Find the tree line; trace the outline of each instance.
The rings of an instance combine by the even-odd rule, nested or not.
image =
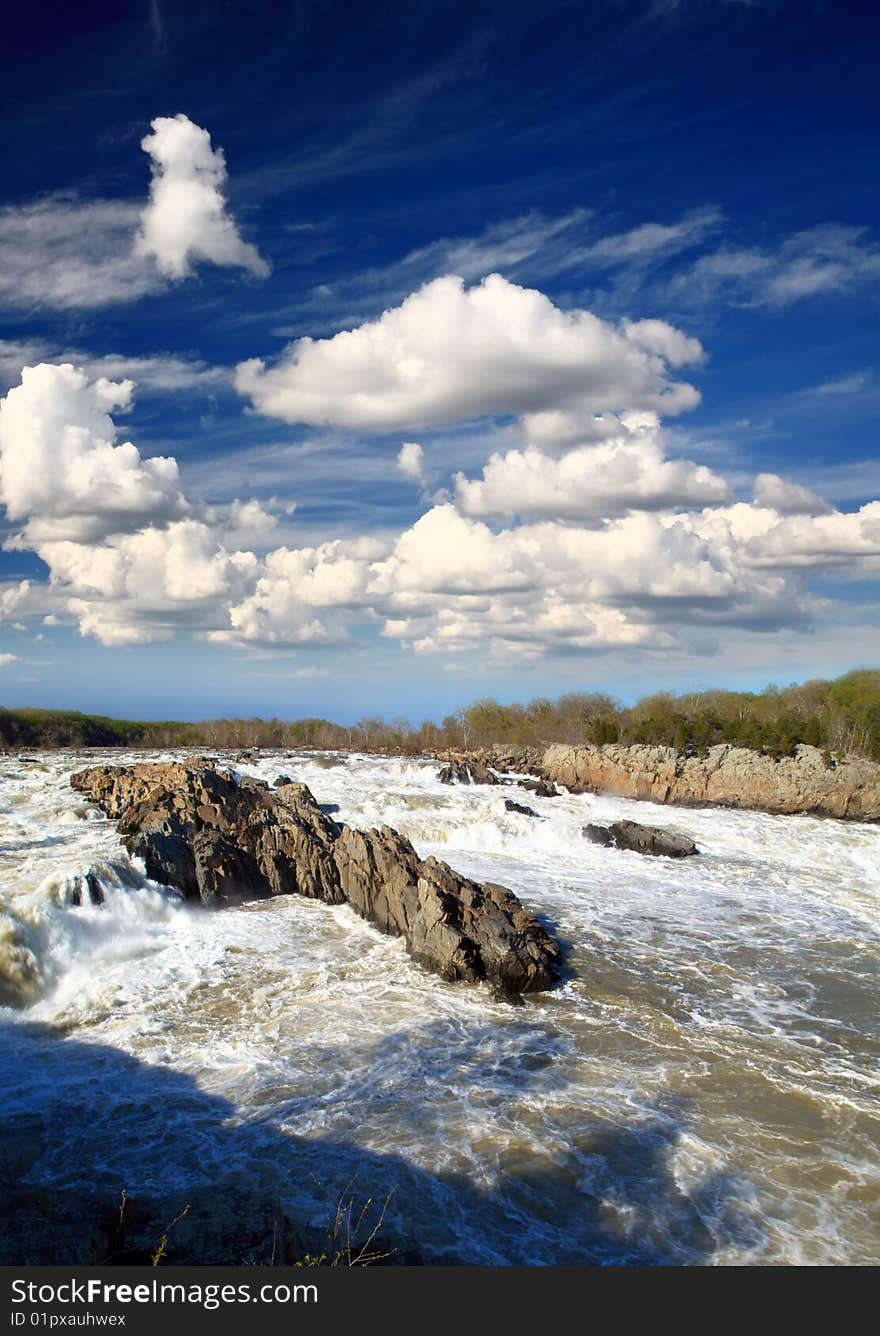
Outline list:
[[[604,692],[570,692],[554,701],[540,696],[527,703],[503,704],[486,697],[445,717],[440,723],[427,720],[415,727],[403,717],[388,721],[370,715],[348,726],[317,717],[297,720],[246,718],[185,722],[127,721],[63,710],[0,709],[0,744],[6,748],[121,746],[152,748],[193,747],[209,749],[288,748],[342,749],[412,754],[447,749],[487,748],[495,745],[540,748],[555,742],[576,744],[635,743],[660,744],[700,752],[720,742],[743,746],[777,757],[788,755],[801,742],[822,748],[829,756],[855,753],[880,761],[880,669],[857,669],[834,680],[817,679],[781,688],[772,684],[759,693],[712,689],[682,694],[652,693],[629,707]]]

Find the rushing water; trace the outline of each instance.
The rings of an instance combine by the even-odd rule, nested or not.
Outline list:
[[[568,796],[545,800],[515,790],[439,785],[436,764],[369,757],[268,756],[237,769],[272,781],[280,771],[308,782],[320,802],[338,804],[337,819],[364,826],[387,822],[470,877],[500,881],[549,922],[569,947],[570,976],[561,988],[517,1008],[494,1001],[488,988],[445,983],[408,961],[402,941],[385,938],[349,910],[290,897],[210,914],[189,908],[125,857],[112,824],[68,787],[69,773],[83,765],[160,757],[55,752],[0,759],[0,995],[28,1004],[1,1007],[5,1129],[38,1128],[38,1152],[27,1171],[31,1181],[162,1191],[230,1178],[267,1183],[296,1215],[322,1223],[341,1193],[389,1201],[387,1225],[434,1257],[476,1263],[864,1263],[880,1261],[880,1123],[876,1003],[880,944],[880,829],[866,825],[714,810],[686,811],[608,797]],[[582,824],[622,816],[676,828],[696,838],[702,856],[683,862],[592,846],[579,835]],[[107,896],[103,906],[66,904],[74,876],[94,867]],[[508,794],[536,809],[542,821],[504,811]]]

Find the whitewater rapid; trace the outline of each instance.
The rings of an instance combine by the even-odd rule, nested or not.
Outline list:
[[[69,774],[85,765],[182,756],[87,752],[0,757],[0,1002],[4,1080],[3,1135],[31,1128],[28,1182],[97,1185],[108,1193],[169,1190],[230,1179],[269,1184],[293,1214],[323,1224],[341,1192],[388,1201],[387,1224],[433,1258],[478,1263],[875,1263],[880,1261],[880,1088],[877,988],[880,959],[880,828],[852,823],[719,810],[683,810],[614,798],[564,795],[544,800],[519,789],[440,785],[436,764],[365,756],[265,755],[251,764],[217,753],[243,775],[303,779],[337,819],[361,826],[388,823],[468,876],[507,885],[567,943],[570,976],[561,988],[515,1007],[494,1001],[488,988],[445,983],[409,961],[401,940],[385,938],[347,909],[289,897],[209,914],[189,907],[124,854],[113,825],[69,787]],[[584,823],[630,818],[679,830],[695,838],[702,854],[689,860],[654,859],[591,844],[579,834]],[[76,879],[93,868],[105,903],[69,904]],[[541,821],[504,810],[506,795],[531,806]]]

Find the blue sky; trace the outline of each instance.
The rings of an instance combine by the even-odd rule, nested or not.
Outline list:
[[[0,700],[149,717],[229,714],[435,717],[480,695],[513,699],[600,687],[628,699],[649,689],[786,682],[879,661],[880,465],[878,458],[880,254],[876,76],[880,22],[874,5],[696,0],[578,4],[152,4],[61,5],[5,18],[0,231],[0,466]]]

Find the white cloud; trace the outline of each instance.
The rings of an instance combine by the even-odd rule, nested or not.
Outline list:
[[[41,308],[86,309],[132,301],[161,289],[161,281],[152,266],[131,250],[139,213],[137,202],[103,200],[83,201],[72,195],[54,195],[31,203],[0,208],[0,307],[16,310]]]
[[[777,246],[764,248],[724,246],[705,254],[671,280],[665,290],[667,297],[687,305],[715,304],[722,299],[741,306],[784,307],[817,296],[865,290],[880,282],[880,249],[870,237],[867,229],[836,224],[824,224],[787,236]]]
[[[406,477],[420,482],[423,478],[424,452],[422,446],[415,442],[405,442],[401,447],[396,458],[396,465],[399,471]]]
[[[152,157],[152,179],[149,202],[143,211],[134,251],[139,256],[152,256],[162,274],[175,280],[189,275],[193,261],[206,260],[218,265],[244,267],[259,278],[268,275],[269,267],[256,248],[243,240],[232,217],[228,214],[224,192],[227,174],[223,149],[212,149],[210,134],[181,113],[173,117],[158,117],[151,122],[153,133],[141,140],[141,147]]]
[[[13,663],[18,661],[19,656],[12,653],[0,653],[0,668],[5,667]]]
[[[640,510],[591,528],[551,520],[495,530],[445,504],[432,507],[384,553],[350,544],[269,553],[254,595],[231,609],[230,628],[216,637],[229,643],[274,645],[342,642],[348,628],[382,619],[384,635],[422,654],[454,652],[503,659],[534,659],[548,653],[592,653],[636,648],[645,653],[709,653],[724,630],[761,634],[785,628],[803,629],[830,607],[808,591],[802,573],[846,568],[871,574],[880,555],[880,502],[854,515],[784,517],[769,508],[741,503],[688,513],[648,514]]]
[[[5,620],[26,601],[31,588],[31,581],[26,579],[0,588],[0,620]]]
[[[0,403],[0,497],[11,520],[26,522],[20,545],[31,546],[47,539],[94,538],[125,526],[134,519],[154,521],[184,514],[189,507],[179,488],[178,466],[174,458],[143,459],[133,443],[114,444],[118,432],[109,412],[129,407],[132,382],[90,381],[85,372],[70,365],[42,364],[22,370],[21,381]]]
[[[380,542],[369,538],[349,541],[335,540],[318,546],[296,549],[280,548],[267,554],[249,597],[229,608],[229,627],[211,634],[214,641],[244,644],[324,644],[343,643],[348,639],[347,622],[362,615],[370,602],[367,592],[372,562],[385,550]]]
[[[10,519],[24,524],[7,542],[7,548],[34,549],[50,570],[50,587],[25,581],[0,592],[0,615],[18,612],[72,613],[83,632],[111,645],[133,644],[170,637],[178,626],[216,628],[224,622],[226,604],[240,602],[250,591],[259,569],[258,555],[236,544],[266,545],[276,521],[256,500],[195,512],[180,489],[177,462],[172,458],[145,459],[131,442],[115,445],[117,430],[110,413],[130,406],[132,383],[90,379],[81,368],[41,365],[23,370],[21,383],[0,402],[0,497]]]
[[[459,280],[443,280],[438,291],[422,290],[437,321],[426,329],[401,306],[378,323],[323,345],[336,376],[347,373],[355,412],[381,413],[472,411],[481,384],[496,406],[511,389],[504,351],[530,385],[530,411],[492,437],[518,443],[492,455],[477,478],[456,475],[455,503],[435,504],[404,532],[295,546],[279,544],[274,507],[251,500],[200,508],[183,496],[175,459],[145,460],[131,441],[118,446],[113,414],[130,406],[132,385],[90,376],[70,365],[30,367],[0,406],[0,493],[10,521],[21,526],[10,543],[35,550],[50,569],[50,585],[22,582],[0,588],[0,613],[77,620],[80,631],[110,646],[135,645],[184,633],[259,653],[352,646],[359,631],[378,631],[418,654],[479,656],[481,661],[636,650],[641,654],[709,653],[723,634],[803,628],[830,610],[808,587],[813,575],[872,577],[880,568],[880,501],[851,514],[832,510],[806,488],[765,472],[755,479],[755,502],[730,504],[725,479],[702,465],[668,456],[655,401],[669,391],[668,367],[701,357],[699,345],[662,323],[649,321],[612,327],[582,312],[564,314],[543,297],[497,279],[468,292]],[[397,464],[413,478],[423,476],[424,457],[418,442],[406,441]],[[378,388],[364,380],[362,337],[388,357],[374,365]],[[452,324],[462,318],[463,357],[453,354]],[[610,406],[603,399],[607,386],[617,387]]]
[[[605,236],[586,246],[568,248],[564,262],[558,268],[612,268],[623,265],[640,266],[659,263],[674,255],[702,244],[708,236],[719,229],[723,221],[721,211],[712,205],[685,214],[678,222],[671,224],[645,223],[622,233]]]
[[[401,537],[389,558],[376,564],[371,593],[388,614],[384,634],[407,642],[420,654],[450,650],[531,657],[548,652],[596,651],[637,646],[653,651],[706,641],[707,629],[732,625],[760,627],[801,623],[815,606],[797,580],[772,570],[760,574],[740,558],[734,545],[704,537],[682,517],[633,514],[592,530],[551,522],[525,525],[495,533],[487,525],[462,518],[451,506],[437,506]]]
[[[843,569],[852,575],[880,572],[880,501],[872,501],[855,512],[814,515],[792,515],[783,517],[752,541],[747,550],[747,556],[754,565],[782,568]]]
[[[199,359],[189,359],[170,354],[158,354],[147,357],[140,357],[117,354],[91,356],[75,350],[51,359],[55,361],[72,361],[93,378],[103,377],[111,380],[132,379],[140,389],[162,392],[178,392],[192,390],[209,390],[232,382],[232,370],[228,367],[210,365]]]
[[[104,378],[115,381],[131,379],[143,390],[158,392],[210,391],[232,382],[232,368],[210,365],[201,360],[160,353],[149,356],[132,356],[120,354],[93,355],[82,349],[59,346],[42,339],[0,339],[0,387],[7,389],[18,383],[23,368],[41,363],[71,363],[85,372],[92,379]]]
[[[597,445],[578,447],[556,461],[533,447],[490,457],[480,480],[470,480],[460,473],[455,476],[455,504],[463,514],[478,518],[498,517],[557,518],[593,523],[634,510],[656,510],[726,503],[730,491],[724,479],[706,467],[687,460],[667,460],[656,422]]]
[[[775,510],[781,514],[803,513],[810,514],[820,514],[828,512],[833,508],[814,492],[803,486],[783,479],[778,475],[771,473],[760,473],[754,479],[754,499],[757,506]]]
[[[811,387],[801,393],[805,395],[825,397],[830,396],[851,396],[859,394],[873,383],[874,379],[873,369],[867,369],[827,381]]]
[[[489,415],[520,415],[564,408],[595,412],[644,409],[674,413],[697,404],[700,396],[692,386],[669,379],[667,359],[696,361],[701,355],[700,346],[657,320],[616,327],[583,310],[561,311],[541,292],[516,286],[495,273],[468,290],[456,275],[436,279],[375,320],[325,340],[299,339],[278,366],[269,370],[257,359],[238,365],[235,385],[262,413],[289,421],[378,430],[437,426]]]

